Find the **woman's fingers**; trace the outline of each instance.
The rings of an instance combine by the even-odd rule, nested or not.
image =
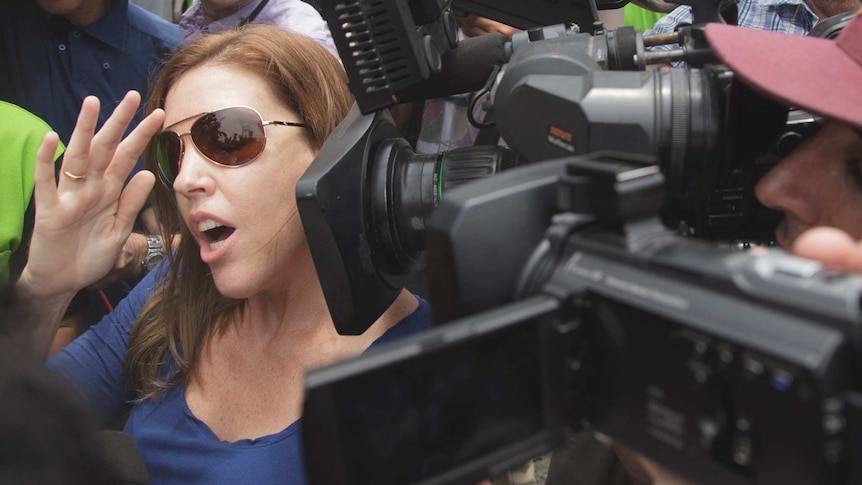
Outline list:
[[[57,198],[57,186],[55,178],[54,164],[56,151],[59,144],[59,138],[57,134],[53,132],[49,132],[43,138],[43,140],[36,154],[36,160],[34,180],[34,194],[37,206],[46,208],[43,210],[49,210],[56,204]]]
[[[126,236],[130,233],[135,220],[152,190],[155,182],[155,176],[149,171],[143,170],[134,175],[123,191],[120,197],[116,215],[115,227],[123,231]]]
[[[61,179],[58,186],[62,191],[66,188],[78,188],[86,178],[90,162],[90,146],[97,123],[100,106],[98,98],[89,95],[83,102],[79,113],[77,122],[70,139],[61,168]]]
[[[89,172],[93,176],[101,176],[107,168],[114,157],[119,145],[140,104],[141,98],[140,94],[135,91],[129,91],[119,103],[109,118],[93,137],[89,152],[90,159]]]
[[[119,103],[103,126],[95,133],[100,107],[99,99],[89,95],[82,104],[77,123],[70,140],[61,170],[62,178],[60,185],[61,190],[68,188],[79,189],[87,179],[95,180],[107,175],[112,176],[115,181],[124,182],[128,174],[135,165],[150,140],[160,128],[164,118],[162,110],[157,110],[140,123],[124,140],[123,136],[141,104],[140,94],[135,91],[129,91]]]
[[[115,180],[121,183],[125,181],[128,175],[152,138],[160,129],[164,121],[164,112],[160,109],[156,109],[136,126],[134,130],[124,139],[119,143],[113,156],[113,161],[104,170],[104,176]]]

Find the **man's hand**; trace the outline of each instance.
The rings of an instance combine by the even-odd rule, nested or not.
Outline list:
[[[140,212],[139,216],[143,226],[145,233],[150,234],[161,234],[160,225],[157,216],[153,207],[147,207]]]
[[[138,233],[131,233],[123,247],[113,267],[107,275],[91,285],[94,289],[103,289],[116,283],[143,275],[143,268],[142,263],[148,252],[148,246],[146,236]]]
[[[807,230],[797,238],[792,248],[792,252],[799,256],[819,261],[828,266],[845,271],[862,272],[862,242],[855,241],[846,233],[838,229],[826,227],[821,227]]]
[[[500,33],[508,39],[519,30],[496,21],[469,13],[455,16],[456,24],[466,37],[475,37],[481,35],[493,33]]]
[[[649,485],[694,485],[694,483],[683,478],[677,475],[661,465],[642,454],[626,446],[621,443],[615,442],[613,447],[620,461],[629,473],[634,483]]]

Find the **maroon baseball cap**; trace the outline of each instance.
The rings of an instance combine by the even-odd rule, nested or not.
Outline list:
[[[862,9],[860,9],[835,40],[807,37],[720,24],[709,24],[706,28],[706,36],[713,51],[738,77],[758,91],[789,106],[800,108],[825,117],[845,122],[862,130]]]

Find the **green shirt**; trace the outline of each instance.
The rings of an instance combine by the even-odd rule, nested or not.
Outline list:
[[[647,10],[629,2],[624,8],[624,25],[634,27],[645,32],[651,28],[664,14]]]
[[[36,153],[46,133],[52,131],[48,124],[33,114],[15,105],[0,100],[0,283],[9,282],[9,261],[12,254],[21,243],[24,226],[25,213],[33,194]],[[55,161],[64,152],[64,146],[60,142],[55,157]]]

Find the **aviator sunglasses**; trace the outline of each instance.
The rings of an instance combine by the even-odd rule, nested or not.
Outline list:
[[[242,106],[223,108],[215,111],[202,114],[192,125],[189,132],[180,134],[172,131],[163,130],[155,139],[156,159],[164,182],[170,189],[178,173],[185,148],[182,137],[189,135],[193,144],[204,157],[215,164],[226,167],[241,167],[253,161],[264,151],[266,143],[265,125],[308,127],[307,124],[282,121],[264,121],[259,113],[253,108]]]

